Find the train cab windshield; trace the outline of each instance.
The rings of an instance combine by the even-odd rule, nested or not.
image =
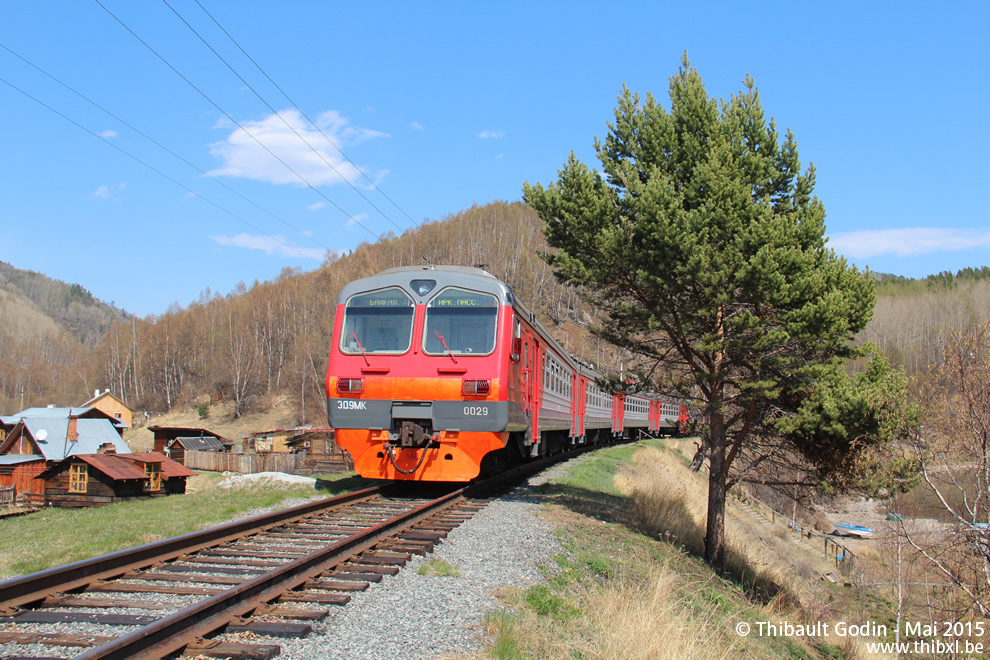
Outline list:
[[[424,352],[431,355],[442,355],[448,353],[455,355],[486,355],[492,353],[495,347],[498,310],[498,299],[494,296],[449,286],[432,299],[427,306],[423,343]]]
[[[346,354],[399,354],[410,350],[415,306],[414,301],[401,288],[393,287],[367,293],[352,296],[345,305],[343,330],[341,334],[340,350]]]

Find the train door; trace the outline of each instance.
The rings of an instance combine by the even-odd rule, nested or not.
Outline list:
[[[624,416],[624,395],[613,395],[613,405],[612,416],[613,426],[612,430],[614,434],[621,434],[623,430]]]
[[[524,330],[523,335],[522,357],[523,369],[523,391],[524,409],[531,423],[530,447],[531,455],[535,455],[538,450],[540,438],[539,416],[542,372],[539,340],[528,330]]]
[[[585,392],[587,385],[587,379],[583,378],[579,373],[575,372],[572,381],[571,413],[572,417],[572,425],[571,436],[575,439],[584,435],[584,421],[586,401]]]

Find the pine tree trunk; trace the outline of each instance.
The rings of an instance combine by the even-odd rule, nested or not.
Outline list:
[[[725,567],[724,536],[725,532],[724,520],[727,485],[725,465],[726,453],[726,433],[721,413],[714,413],[711,417],[711,435],[709,443],[709,481],[707,523],[704,559],[718,576],[724,575]]]

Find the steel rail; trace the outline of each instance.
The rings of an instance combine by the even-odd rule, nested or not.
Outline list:
[[[316,501],[270,513],[151,543],[0,582],[0,611],[7,611],[42,600],[57,593],[79,589],[98,581],[118,577],[130,571],[173,559],[188,553],[221,544],[247,534],[308,516],[323,511],[369,499],[381,493],[382,485]]]
[[[465,500],[464,494],[470,487],[465,487],[373,526],[352,536],[332,544],[209,598],[113,641],[77,656],[81,660],[134,658],[139,659],[158,659],[181,650],[191,643],[225,626],[285,593],[304,584],[309,580],[356,554],[369,549],[380,542],[382,538],[393,535]]]

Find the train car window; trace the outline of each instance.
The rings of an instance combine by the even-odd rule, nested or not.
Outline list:
[[[442,355],[448,352],[454,355],[487,355],[494,351],[496,340],[496,329],[499,306],[497,298],[491,295],[448,286],[427,304],[423,342],[424,350],[429,355]]]
[[[510,355],[510,361],[514,362],[518,362],[520,361],[522,346],[522,341],[521,324],[518,317],[514,318],[513,331],[513,337]]]
[[[415,306],[413,300],[401,289],[394,287],[352,296],[346,303],[343,330],[341,334],[340,349],[344,354],[359,355],[363,352],[367,354],[398,354],[406,352],[410,347]]]

